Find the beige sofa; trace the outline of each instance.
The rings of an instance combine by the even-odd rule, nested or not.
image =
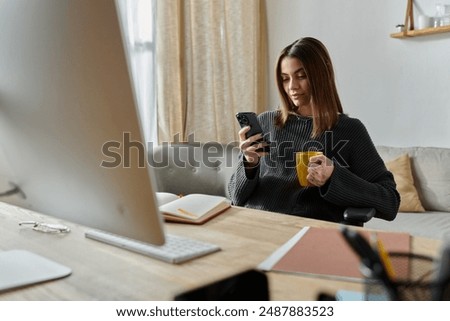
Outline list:
[[[416,236],[441,239],[445,234],[450,234],[450,149],[427,147],[414,147],[406,148],[379,146],[377,148],[382,158],[387,162],[395,159],[399,156],[407,153],[410,157],[412,174],[418,197],[426,212],[400,212],[395,220],[390,222],[374,218],[364,226],[370,228],[394,231],[404,231]],[[174,145],[167,145],[156,147],[150,155],[150,163],[153,167],[158,191],[179,194],[202,193],[227,196],[227,184],[237,160],[238,150],[235,146],[215,143],[210,143],[200,146],[195,146],[182,144]],[[161,193],[158,198],[163,199],[166,195]]]
[[[419,199],[425,211],[423,212],[399,212],[395,220],[391,222],[389,222],[374,218],[365,225],[366,227],[384,230],[409,232],[413,235],[437,239],[442,239],[447,233],[450,237],[450,149],[445,148],[427,147],[408,147],[404,148],[398,147],[378,146],[377,150],[385,162],[389,162],[398,158],[402,155],[407,154],[410,158],[412,175]]]

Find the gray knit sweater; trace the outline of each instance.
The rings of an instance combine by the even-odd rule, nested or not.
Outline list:
[[[386,168],[375,147],[364,125],[357,119],[351,118],[346,115],[340,115],[339,120],[332,130],[325,133],[316,139],[311,139],[312,121],[311,117],[290,116],[283,129],[274,125],[277,110],[261,113],[258,118],[266,138],[272,142],[270,154],[261,158],[259,165],[250,178],[246,176],[242,153],[236,170],[229,183],[229,193],[234,205],[336,222],[342,221],[344,210],[348,207],[374,207],[377,212],[375,216],[387,220],[393,220],[397,214],[400,199],[393,176]],[[303,150],[320,150],[334,162],[334,170],[328,182],[322,187],[310,187],[304,188],[299,185],[296,174],[294,153]]]

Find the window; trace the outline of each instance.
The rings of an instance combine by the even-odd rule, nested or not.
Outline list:
[[[123,24],[127,46],[130,58],[133,80],[136,92],[136,97],[140,115],[145,140],[148,142],[157,142],[156,82],[155,69],[155,29],[156,7],[156,0],[118,0],[119,10]]]

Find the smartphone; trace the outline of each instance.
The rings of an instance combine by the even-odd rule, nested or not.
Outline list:
[[[266,275],[260,271],[251,269],[244,271],[226,278],[177,295],[174,297],[175,301],[269,301],[269,294],[268,281]]]
[[[239,123],[241,128],[248,126],[250,126],[250,130],[246,133],[246,138],[248,138],[257,134],[263,134],[263,131],[258,121],[256,114],[253,112],[239,112],[235,115]],[[265,146],[265,147],[256,151],[260,151],[269,152],[270,150],[270,146]],[[264,141],[270,145],[270,142],[263,138],[254,143],[255,144]]]
[[[239,112],[235,115],[239,123],[241,128],[248,126],[250,126],[250,130],[246,133],[246,138],[248,138],[252,136],[263,132],[257,119],[256,113],[252,112]]]

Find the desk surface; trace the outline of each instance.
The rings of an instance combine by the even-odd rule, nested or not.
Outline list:
[[[178,224],[166,224],[166,230],[170,233],[181,235],[215,243],[221,246],[222,251],[179,265],[168,264],[148,257],[85,238],[84,234],[86,227],[60,220],[2,203],[0,203],[0,250],[23,249],[39,254],[69,267],[73,270],[72,275],[66,278],[7,292],[0,294],[0,300],[172,300],[176,294],[232,275],[250,268],[254,268],[304,226],[338,227],[337,224],[274,213],[234,207],[201,226]],[[322,292],[334,294],[337,289],[361,290],[361,283],[330,280],[276,272],[268,272],[271,300],[316,300],[318,293]],[[49,234],[37,232],[29,228],[20,227],[17,223],[24,220],[33,220],[66,224],[73,230],[67,234]],[[412,248],[414,253],[435,256],[440,245],[439,241],[422,238],[412,238]]]

